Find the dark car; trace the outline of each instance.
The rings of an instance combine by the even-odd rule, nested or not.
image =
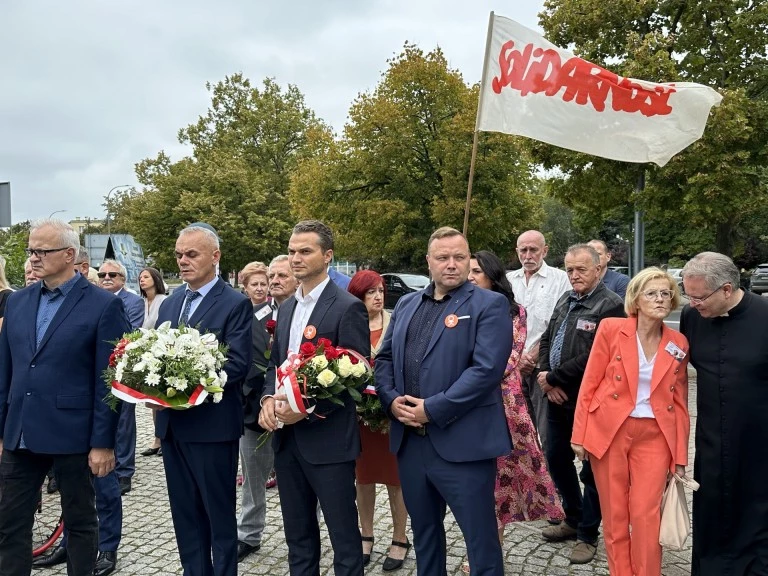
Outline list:
[[[758,265],[752,273],[750,281],[750,288],[753,293],[762,294],[768,291],[768,263],[764,263]]]
[[[385,273],[381,275],[384,278],[386,294],[384,306],[388,309],[393,309],[399,298],[408,293],[414,292],[422,289],[429,285],[430,280],[427,276],[415,274],[401,273]]]

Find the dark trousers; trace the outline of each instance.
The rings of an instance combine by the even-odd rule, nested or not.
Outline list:
[[[238,458],[238,441],[195,443],[179,441],[169,429],[161,443],[171,510],[179,554],[184,576],[237,576],[237,529],[236,506],[236,481]]]
[[[115,471],[118,478],[132,478],[135,472],[136,441],[137,437],[135,413],[135,409],[136,405],[123,402],[120,405],[120,413],[115,441],[115,454],[116,464]]]
[[[103,478],[93,477],[98,524],[98,550],[116,552],[120,544],[122,527],[122,499],[117,474],[113,471]],[[60,544],[66,548],[69,540],[68,527],[65,526],[64,535]]]
[[[465,539],[468,556],[473,576],[504,576],[502,551],[498,536],[494,494],[496,474],[496,459],[471,462],[447,462],[436,452],[428,436],[422,437],[411,432],[407,432],[398,454],[398,465],[404,498],[411,520],[419,576],[446,576],[446,536],[444,526],[446,504],[450,507]]]
[[[588,461],[583,461],[581,473],[577,476],[574,460],[575,456],[570,446],[574,419],[575,409],[555,404],[550,402],[548,410],[548,444],[546,454],[550,474],[562,498],[567,524],[577,529],[577,539],[586,542],[594,544],[598,538],[600,524],[602,519],[598,495],[591,467]],[[583,497],[579,483],[579,477],[584,485]]]
[[[67,455],[39,455],[26,450],[3,450],[0,462],[0,557],[0,575],[5,576],[29,576],[31,572],[33,522],[39,491],[48,471],[52,465],[59,489],[63,516],[69,531],[69,539],[67,559],[67,575],[72,576],[92,576],[97,553],[97,519],[94,494],[87,454]]]
[[[320,546],[320,534],[316,509],[319,502],[329,534],[334,553],[333,567],[335,576],[362,576],[364,572],[356,499],[354,461],[320,465],[309,464],[299,452],[291,426],[287,426],[282,432],[280,449],[275,453],[275,464],[286,541],[288,545],[290,574],[294,576],[319,576]]]
[[[542,452],[546,453],[548,441],[547,436],[547,414],[549,401],[542,391],[536,380],[540,370],[535,368],[531,374],[522,377],[522,389],[531,420],[538,434],[542,448]]]

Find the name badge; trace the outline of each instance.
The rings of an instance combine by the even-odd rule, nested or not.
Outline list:
[[[257,311],[254,315],[258,321],[262,320],[266,316],[271,314],[272,310],[270,306],[264,306],[264,307]]]
[[[686,357],[686,353],[675,344],[671,341],[665,346],[665,351],[672,355],[677,361],[682,361]]]
[[[588,320],[582,318],[577,320],[577,324],[576,329],[589,332],[593,332],[596,330],[597,324],[596,322]]]

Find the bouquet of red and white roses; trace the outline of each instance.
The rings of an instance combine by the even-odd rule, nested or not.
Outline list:
[[[341,395],[346,392],[358,403],[361,399],[360,391],[373,377],[371,366],[365,358],[355,351],[333,346],[329,339],[319,338],[316,346],[308,341],[302,344],[297,354],[291,354],[276,372],[276,395],[285,394],[292,410],[297,413],[310,414],[314,412],[318,401],[327,400],[335,404],[344,405]]]
[[[199,405],[211,394],[213,402],[220,402],[227,379],[227,373],[221,368],[226,361],[227,347],[219,343],[215,335],[184,326],[174,329],[170,327],[170,322],[165,322],[155,329],[139,329],[126,335],[118,342],[109,360],[109,366],[103,374],[110,392],[105,400],[114,408],[118,399],[134,404],[147,403],[169,408],[184,409]]]

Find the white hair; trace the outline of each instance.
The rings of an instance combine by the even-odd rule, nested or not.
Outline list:
[[[269,264],[269,268],[271,269],[276,263],[289,260],[289,256],[284,254],[283,254],[276,256],[271,260]]]
[[[105,259],[101,264],[99,268],[100,273],[105,265],[110,265],[117,268],[120,273],[123,277],[127,279],[127,271],[124,265],[118,261],[111,259]]]
[[[45,218],[32,221],[30,228],[30,234],[42,228],[52,228],[58,233],[60,246],[62,248],[72,248],[76,255],[80,248],[80,241],[79,236],[75,230],[67,223],[58,219]]]
[[[206,227],[200,226],[190,225],[180,231],[179,236],[180,237],[190,233],[199,232],[204,234],[207,238],[211,245],[213,245],[216,250],[220,249],[219,243],[219,239],[215,232]]]

